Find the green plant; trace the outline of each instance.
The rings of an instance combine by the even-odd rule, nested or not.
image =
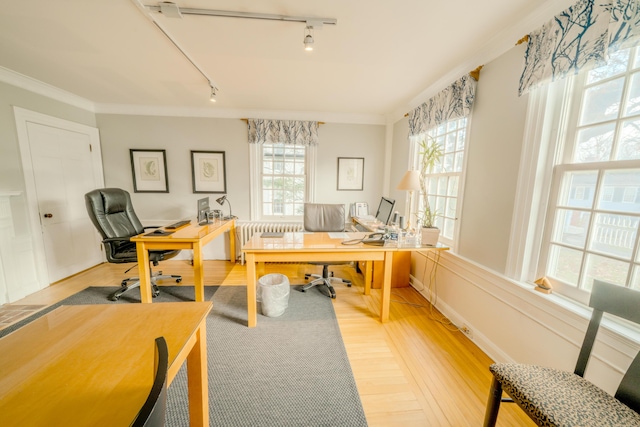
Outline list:
[[[418,218],[421,222],[423,228],[434,228],[434,222],[438,215],[436,211],[431,209],[428,197],[426,185],[427,179],[427,175],[432,172],[435,165],[441,161],[443,154],[442,148],[433,137],[426,135],[427,139],[423,139],[418,142],[420,150],[419,153],[421,161],[420,164],[420,181],[422,196],[422,205],[418,212]]]

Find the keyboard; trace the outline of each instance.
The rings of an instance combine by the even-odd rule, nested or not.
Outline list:
[[[169,225],[164,228],[168,229],[176,229],[186,225],[190,224],[191,221],[189,220],[183,220]]]

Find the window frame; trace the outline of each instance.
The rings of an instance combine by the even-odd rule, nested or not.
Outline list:
[[[427,179],[436,181],[434,185],[438,186],[438,181],[443,178],[448,180],[452,177],[456,177],[458,181],[457,194],[451,196],[446,189],[445,195],[428,195],[432,209],[439,210],[436,199],[439,198],[443,199],[445,204],[451,199],[455,199],[455,214],[446,216],[448,220],[452,222],[452,232],[449,237],[444,233],[442,216],[439,215],[435,222],[440,230],[440,242],[455,250],[459,239],[460,223],[457,219],[461,216],[464,196],[464,187],[467,164],[471,123],[471,115],[468,116],[451,119],[430,128],[426,132],[409,137],[410,150],[409,163],[409,169],[420,170],[420,147],[418,142],[426,133],[437,141],[442,137],[442,143],[446,145],[446,137],[452,132],[449,128],[449,123],[465,120],[467,125],[454,129],[457,135],[463,128],[465,133],[462,151],[457,149],[457,143],[452,152],[445,152],[443,144],[443,162],[446,155],[451,155],[455,166],[456,155],[462,154],[462,160],[459,165],[460,170],[447,171],[443,171],[441,163],[435,167],[436,170],[427,174]],[[413,220],[417,218],[420,207],[420,202],[423,196],[421,190],[414,194],[413,203],[410,207],[412,223],[416,224]],[[442,127],[446,130],[442,133],[437,135],[437,130]],[[411,198],[407,195],[407,206],[409,206]],[[435,136],[431,135],[436,132]]]
[[[636,231],[635,242],[628,259],[624,260],[595,249],[591,241],[596,229],[592,224],[598,216],[610,214],[626,217],[633,211],[610,210],[598,205],[608,193],[614,191],[606,186],[605,173],[640,168],[640,159],[626,160],[614,160],[615,145],[624,123],[640,117],[637,113],[625,115],[624,110],[629,93],[628,87],[633,75],[640,75],[638,68],[628,66],[624,73],[609,76],[597,82],[588,82],[588,70],[534,92],[530,98],[527,129],[538,127],[538,162],[551,161],[545,166],[538,163],[535,183],[529,183],[527,194],[532,196],[538,193],[538,198],[532,197],[532,207],[538,202],[542,208],[537,213],[532,209],[528,217],[519,225],[536,224],[529,230],[536,230],[543,237],[533,240],[526,250],[531,256],[528,272],[526,263],[519,265],[511,258],[508,263],[507,274],[517,279],[525,275],[528,282],[547,275],[555,260],[550,260],[551,244],[560,247],[559,242],[553,240],[558,212],[563,209],[588,213],[590,220],[583,247],[579,249],[582,257],[576,286],[548,276],[557,293],[583,304],[589,303],[590,291],[581,287],[583,275],[588,274],[588,257],[604,254],[610,260],[627,262],[628,268],[624,286],[632,288],[634,275],[640,270],[637,251],[639,246],[638,240],[640,232]],[[614,118],[592,123],[580,123],[584,98],[590,88],[616,80],[622,76],[626,79],[623,84],[619,110]],[[574,151],[578,145],[578,131],[602,124],[614,124],[610,159],[602,161],[573,162]],[[571,172],[591,171],[596,173],[597,178],[591,207],[583,209],[561,203],[560,194],[563,188],[563,179]],[[639,62],[640,48],[629,56],[628,63]],[[515,247],[521,246],[526,235],[513,242]],[[530,148],[522,151],[537,151],[533,143]],[[521,175],[520,179],[526,178],[526,173]]]
[[[263,144],[249,144],[249,145],[249,160],[250,208],[250,217],[251,221],[267,222],[298,222],[302,221],[302,215],[263,215],[262,189],[263,167],[262,161],[263,157]],[[317,147],[314,145],[305,145],[305,198],[304,202],[312,202],[315,198],[315,179],[316,175],[315,171],[317,158]]]

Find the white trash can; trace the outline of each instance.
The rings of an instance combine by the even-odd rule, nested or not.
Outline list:
[[[258,279],[257,296],[257,301],[261,302],[262,314],[268,317],[277,317],[283,314],[288,305],[290,290],[290,283],[288,277],[282,274],[276,273],[264,275]]]

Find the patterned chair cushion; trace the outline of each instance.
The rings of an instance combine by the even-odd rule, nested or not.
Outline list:
[[[570,372],[561,371],[552,368],[520,364],[492,364],[489,369],[501,384],[504,391],[540,426],[565,426],[596,427],[613,426],[617,427],[628,426],[640,426],[640,415],[607,393],[583,378]]]

